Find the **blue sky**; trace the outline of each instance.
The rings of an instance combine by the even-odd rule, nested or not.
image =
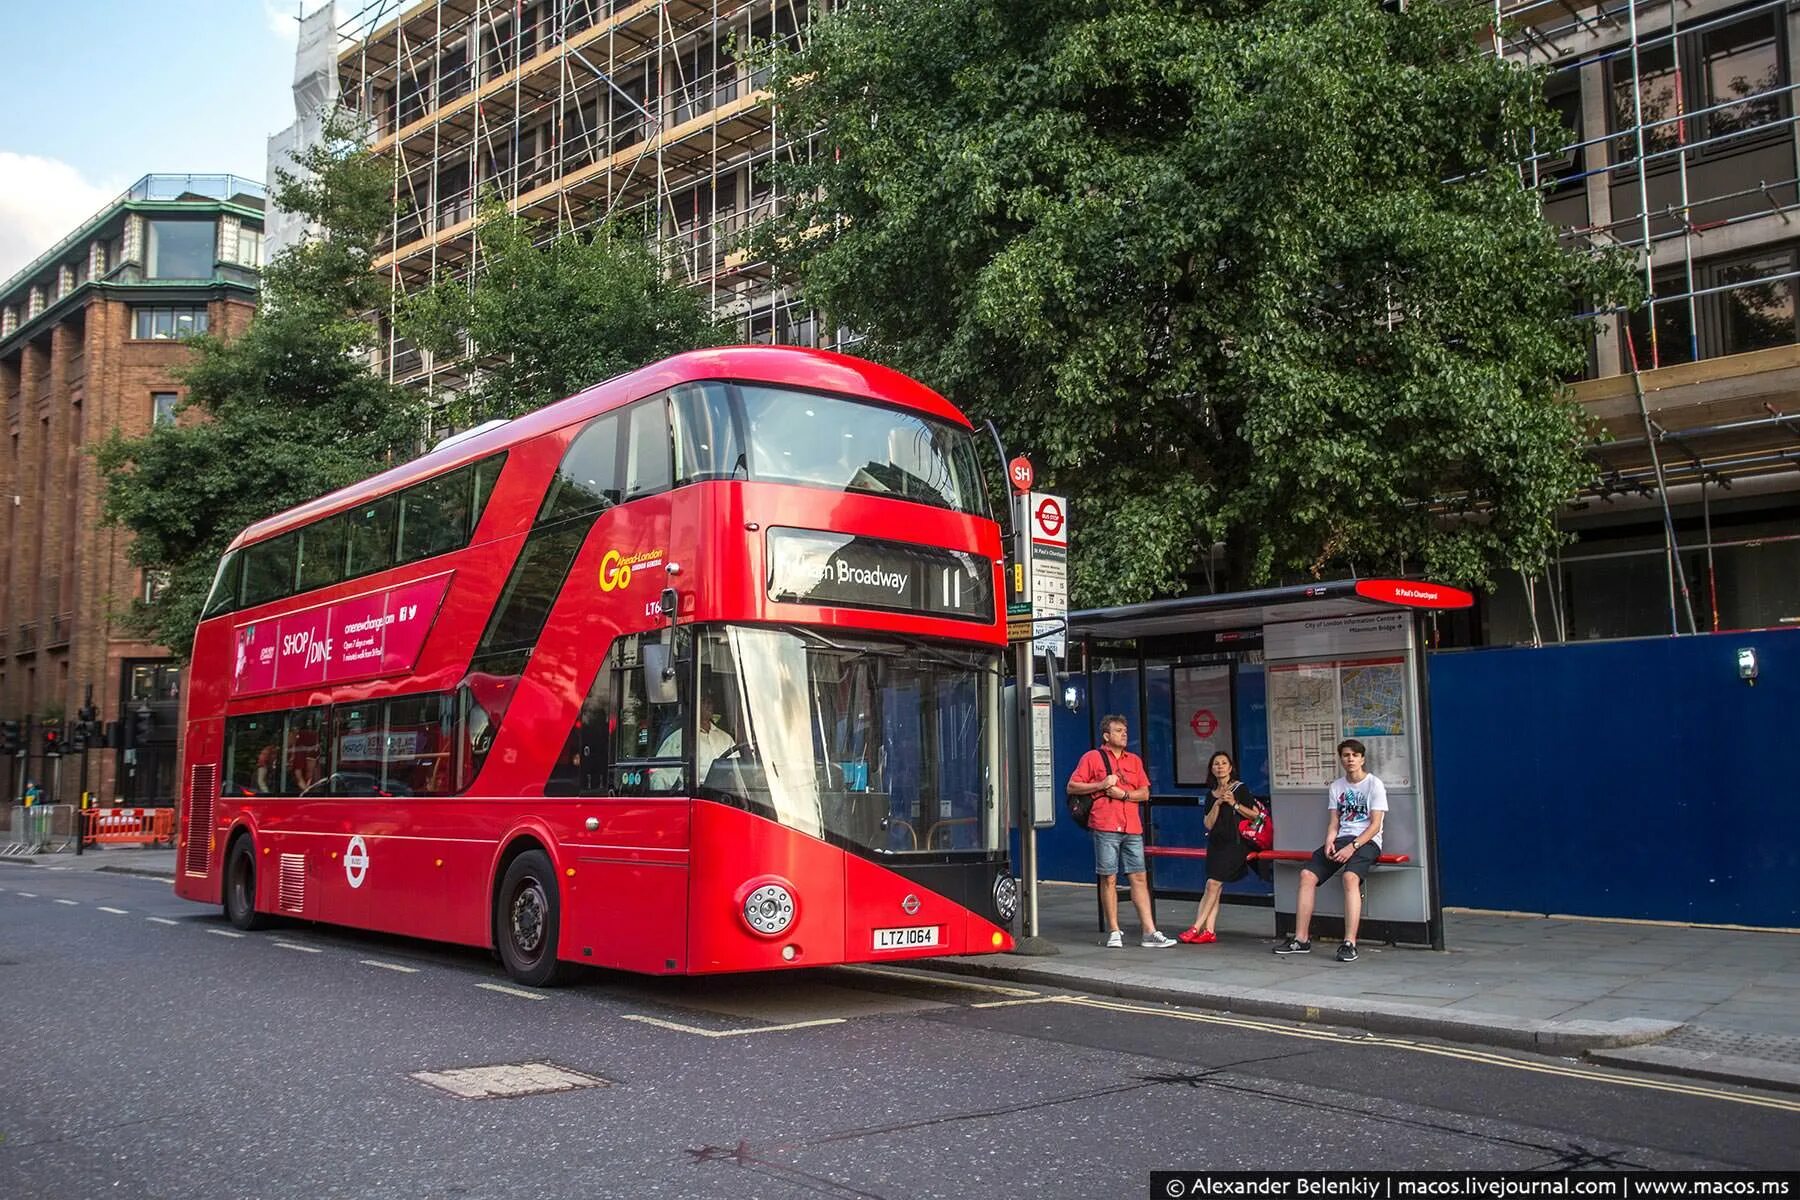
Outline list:
[[[265,182],[266,138],[293,121],[291,87],[299,0],[0,0],[0,46],[7,46],[5,71],[0,71],[0,149],[0,280],[4,280],[145,173],[234,173]],[[362,8],[364,0],[338,4],[341,16]],[[325,0],[304,0],[309,12]]]

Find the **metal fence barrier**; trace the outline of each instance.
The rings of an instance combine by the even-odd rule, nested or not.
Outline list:
[[[10,826],[11,832],[9,844],[0,848],[0,855],[17,856],[61,851],[73,847],[77,822],[76,809],[71,805],[47,805],[13,806]]]

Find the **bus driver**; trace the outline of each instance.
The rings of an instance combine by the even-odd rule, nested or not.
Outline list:
[[[699,714],[696,753],[696,787],[705,780],[714,761],[723,755],[736,744],[734,738],[718,724],[718,711],[722,706],[716,685],[703,688],[699,700]],[[679,726],[666,737],[657,750],[658,758],[679,757],[683,754],[683,730]],[[657,790],[667,790],[679,786],[680,771],[665,769],[651,771],[650,785]]]

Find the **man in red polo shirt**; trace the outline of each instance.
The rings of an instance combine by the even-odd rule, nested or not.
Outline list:
[[[1146,948],[1167,948],[1177,943],[1156,929],[1146,882],[1141,807],[1149,797],[1148,777],[1141,759],[1127,749],[1128,724],[1121,715],[1107,715],[1100,723],[1102,747],[1086,752],[1070,778],[1067,789],[1072,794],[1094,796],[1089,823],[1095,846],[1095,867],[1103,912],[1109,932],[1102,945],[1121,949],[1124,943],[1117,912],[1116,877],[1122,866],[1128,879],[1132,900],[1138,914],[1142,931],[1140,945]]]

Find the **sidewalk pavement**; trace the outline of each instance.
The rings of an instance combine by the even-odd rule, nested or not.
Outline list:
[[[1335,962],[1336,943],[1317,940],[1310,955],[1275,957],[1274,916],[1269,908],[1228,905],[1222,911],[1215,945],[1140,949],[1130,903],[1121,900],[1126,949],[1102,948],[1093,885],[1040,884],[1040,933],[1060,949],[1056,956],[993,955],[933,961],[936,969],[1246,1014],[1514,1048],[1762,1087],[1800,1092],[1800,934],[1447,910],[1445,952],[1364,942],[1355,963]],[[1156,905],[1159,924],[1170,937],[1192,922],[1192,902],[1165,900]]]
[[[1128,928],[1125,950],[1101,948],[1092,885],[1047,883],[1040,886],[1040,932],[1061,950],[1056,956],[989,955],[912,963],[938,970],[1251,1015],[1364,1029],[1369,1032],[1507,1047],[1759,1087],[1800,1092],[1800,934],[1447,910],[1445,952],[1363,943],[1356,963],[1335,962],[1336,943],[1319,940],[1310,956],[1274,957],[1273,914],[1268,908],[1226,905],[1215,945],[1140,949],[1128,902],[1120,907]],[[0,860],[45,868],[106,871],[173,880],[176,866],[173,848],[112,847]],[[1189,924],[1191,903],[1164,900],[1157,907],[1163,930],[1171,935]]]

